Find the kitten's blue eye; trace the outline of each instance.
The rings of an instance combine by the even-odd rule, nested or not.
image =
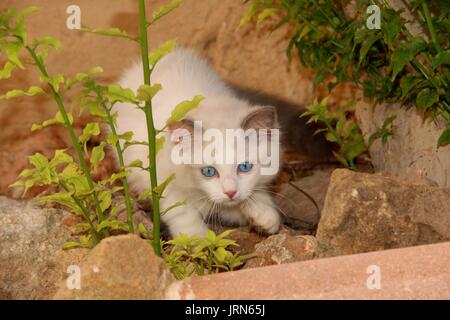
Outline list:
[[[205,167],[201,169],[203,175],[207,177],[213,177],[216,173],[216,169],[213,167]]]
[[[254,165],[248,162],[244,162],[244,163],[239,164],[238,168],[239,172],[249,172],[252,168],[253,166]]]

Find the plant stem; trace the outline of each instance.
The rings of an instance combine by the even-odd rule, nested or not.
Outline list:
[[[438,40],[436,34],[428,6],[429,5],[425,2],[422,3],[422,8],[427,25],[432,41],[433,44],[437,52],[438,53],[442,51],[442,49]]]
[[[73,127],[70,121],[66,111],[61,97],[52,85],[49,85],[54,99],[56,102],[59,109],[60,113],[63,118],[65,125],[68,130],[74,147],[80,162],[80,165],[87,179],[88,185],[92,193],[96,209],[99,224],[103,219],[103,215],[94,185],[92,177],[88,166],[84,158],[82,149],[79,143]],[[43,76],[49,77],[48,73],[44,65],[36,54],[34,50],[28,46],[26,48],[32,57],[39,69]],[[109,236],[109,231],[105,229],[103,231],[104,236]]]
[[[159,197],[153,190],[157,187],[156,162],[156,131],[154,125],[152,111],[152,104],[151,100],[146,101],[144,109],[146,118],[148,138],[149,156],[149,167],[148,169],[150,177],[152,193],[153,221],[153,241],[155,253],[156,255],[161,256],[160,236],[160,218]],[[146,85],[150,85],[150,74],[148,51],[148,42],[146,13],[145,0],[139,0],[140,32],[140,43],[144,77],[144,82]]]
[[[80,208],[83,212],[83,215],[89,225],[91,230],[91,234],[95,242],[95,244],[98,244],[100,242],[100,238],[98,233],[92,221],[89,216],[89,212],[87,208],[84,206],[82,202],[77,199],[73,196],[72,197],[72,198]]]
[[[422,4],[422,8],[423,12],[432,41],[433,44],[437,53],[441,53],[442,52],[442,48],[437,37],[436,33],[431,16],[427,2],[423,2]],[[446,78],[450,81],[450,72],[445,65],[443,67]]]
[[[126,178],[120,178],[123,185],[126,205],[127,211],[127,220],[130,233],[134,233],[134,229],[132,217],[133,214],[128,182]],[[103,102],[102,104],[103,108],[105,109],[107,122],[110,127],[113,134],[117,137],[117,133],[111,113],[111,111]],[[115,146],[118,155],[120,168],[121,172],[125,170],[125,164],[124,162],[123,151],[118,141]],[[99,98],[102,97],[98,94]]]
[[[88,209],[84,206],[82,202],[78,200],[75,196],[72,195],[71,197],[80,208],[82,210],[84,218],[88,223],[91,229],[91,234],[93,237],[96,245],[97,244],[100,242],[100,238],[96,229],[91,219],[90,218]],[[70,190],[63,184],[61,184],[64,190],[68,192]]]

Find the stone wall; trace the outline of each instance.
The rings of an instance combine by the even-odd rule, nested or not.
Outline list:
[[[284,99],[295,106],[307,103],[313,99],[311,72],[299,72],[300,67],[297,61],[288,64],[286,50],[289,39],[289,32],[287,28],[282,28],[270,34],[264,25],[257,31],[253,26],[239,27],[240,18],[249,7],[240,0],[185,0],[179,8],[150,28],[150,48],[158,46],[168,39],[177,38],[180,46],[192,48],[209,61],[223,78],[240,88]],[[66,24],[68,6],[75,3],[81,7],[81,21],[83,26],[103,28],[118,27],[133,35],[138,33],[138,19],[137,4],[135,0],[75,0],[41,0],[38,5],[42,10],[29,16],[27,26],[31,39],[48,35],[58,38],[62,41],[62,49],[60,54],[51,53],[48,60],[48,67],[51,74],[61,73],[70,76],[78,72],[90,70],[94,66],[101,65],[105,71],[101,78],[107,83],[111,83],[119,77],[123,69],[139,58],[139,47],[134,43],[121,39],[98,36],[67,29]],[[36,152],[42,152],[48,156],[52,155],[54,149],[67,147],[71,145],[64,129],[55,127],[39,133],[30,134],[31,125],[52,117],[56,112],[54,101],[41,97],[5,100],[0,102],[0,175],[3,179],[0,183],[0,194],[12,194],[7,187],[27,164],[26,157]],[[39,74],[31,65],[28,70],[15,72],[12,80],[0,81],[0,93],[14,88],[24,88],[38,84]],[[23,8],[32,5],[36,5],[36,1],[28,0],[19,1],[3,0],[0,4],[0,10],[12,7]],[[168,1],[154,0],[149,2],[149,13]],[[68,105],[77,92],[75,92],[65,98]]]
[[[192,48],[209,61],[222,77],[237,87],[253,92],[261,92],[270,97],[280,98],[292,107],[297,108],[310,102],[314,97],[311,71],[302,67],[296,59],[289,64],[285,53],[291,32],[286,26],[272,33],[268,31],[269,25],[239,27],[239,20],[249,7],[240,0],[186,0],[179,8],[150,29],[150,46],[155,47],[168,39],[176,37],[181,46]],[[388,115],[397,114],[394,135],[384,147],[377,141],[369,151],[377,171],[385,171],[402,176],[414,175],[428,178],[441,186],[449,186],[450,147],[436,148],[436,140],[443,127],[424,122],[414,109],[409,110],[398,106],[378,106],[372,114],[370,103],[360,100],[357,109],[357,119],[367,140]],[[139,49],[137,45],[125,40],[87,34],[66,28],[67,8],[73,1],[40,0],[41,12],[30,15],[27,25],[31,38],[52,35],[62,40],[62,54],[51,54],[48,61],[50,73],[62,73],[68,76],[100,64],[105,70],[102,79],[109,84],[118,78],[123,69],[139,58]],[[0,101],[0,177],[0,194],[13,195],[7,187],[27,164],[26,156],[40,151],[50,157],[55,149],[70,146],[70,142],[64,129],[56,127],[32,134],[29,130],[32,123],[40,122],[53,116],[56,111],[54,102],[41,97]],[[97,27],[118,27],[132,34],[136,34],[138,27],[137,3],[133,0],[79,0],[75,2],[81,7],[82,26]],[[31,69],[15,72],[13,81],[0,81],[0,93],[12,88],[24,88],[37,83],[38,73]],[[7,0],[0,3],[0,10],[11,7],[25,7],[36,3],[31,0],[16,1]],[[304,130],[298,129],[290,136],[297,140],[296,147],[301,149],[310,138]],[[295,129],[301,125],[296,114],[282,108],[281,113]],[[335,91],[336,100],[344,100],[354,93],[353,87],[349,86]],[[149,12],[163,4],[163,0],[150,1]],[[420,29],[412,25],[411,30],[414,34],[421,33]],[[66,102],[70,103],[76,92],[66,97]],[[398,5],[398,1],[391,1],[394,7]],[[319,97],[324,94],[319,87]]]
[[[384,120],[392,116],[397,116],[392,124],[393,135],[388,138],[387,143],[383,146],[380,139],[376,140],[369,149],[372,162],[377,172],[383,171],[395,175],[408,178],[423,178],[441,187],[450,188],[450,146],[437,147],[437,142],[446,125],[442,119],[431,120],[423,118],[414,107],[408,107],[397,104],[384,104],[373,107],[367,102],[359,102],[356,111],[357,120],[367,142],[371,134],[383,125]]]

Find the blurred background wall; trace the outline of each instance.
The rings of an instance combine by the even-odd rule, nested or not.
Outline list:
[[[248,8],[241,0],[185,0],[179,8],[150,28],[150,48],[156,47],[168,39],[177,38],[179,45],[195,49],[202,57],[206,58],[224,79],[242,88],[282,98],[296,105],[304,104],[312,100],[311,72],[299,72],[300,65],[295,60],[289,65],[286,53],[290,30],[282,28],[272,33],[267,32],[268,25],[257,28],[251,25],[239,29],[239,20]],[[22,8],[32,5],[40,6],[40,11],[28,16],[27,27],[31,39],[48,35],[61,39],[62,49],[59,55],[52,52],[47,61],[49,72],[53,74],[73,75],[77,72],[86,71],[97,65],[104,67],[102,78],[106,83],[112,83],[119,77],[123,69],[139,58],[139,49],[137,45],[126,40],[99,36],[67,29],[66,21],[69,16],[66,12],[68,5],[77,4],[81,10],[81,24],[86,27],[99,28],[118,27],[135,36],[138,31],[137,0],[23,0],[19,1],[1,0],[0,11],[13,7]],[[40,151],[48,156],[52,155],[54,149],[66,147],[70,145],[63,128],[53,127],[31,134],[30,129],[31,123],[37,123],[54,116],[56,109],[54,102],[44,97],[33,97],[0,101],[0,194],[11,194],[7,187],[27,164],[26,156]],[[34,67],[28,66],[26,71],[16,71],[11,79],[0,81],[0,93],[14,88],[26,88],[32,85],[39,85],[39,75]],[[168,1],[153,0],[148,2],[149,13]],[[70,105],[70,101],[77,92],[65,96],[66,105]],[[84,119],[76,122],[80,128]]]

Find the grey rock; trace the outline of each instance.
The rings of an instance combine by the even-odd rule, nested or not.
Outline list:
[[[70,239],[70,230],[64,226],[63,220],[72,214],[62,210],[51,208],[38,208],[28,201],[16,201],[0,196],[0,299],[46,299],[51,298],[58,288],[59,282],[69,265],[79,262],[87,250],[80,249],[63,251],[62,246],[64,242]]]
[[[426,179],[441,187],[450,187],[450,146],[437,147],[437,141],[446,126],[444,121],[438,118],[435,122],[422,117],[415,108],[408,108],[399,104],[381,104],[374,107],[361,100],[356,107],[356,115],[358,123],[367,143],[371,134],[383,125],[384,120],[391,116],[397,116],[392,124],[393,135],[389,137],[387,143],[383,146],[380,139],[376,140],[369,149],[371,160],[377,172],[384,172],[403,177],[413,177]]]

